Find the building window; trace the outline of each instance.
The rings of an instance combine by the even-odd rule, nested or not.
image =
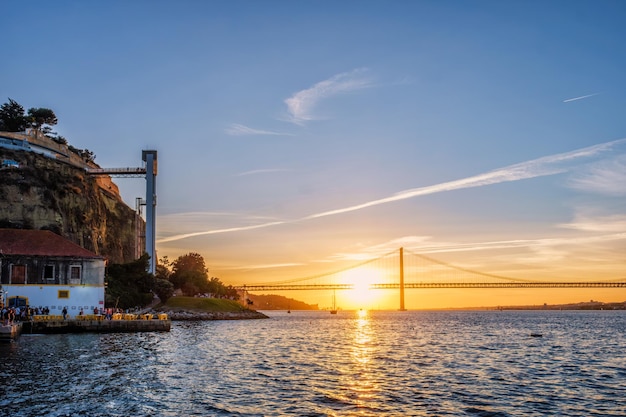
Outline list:
[[[44,266],[43,277],[44,281],[45,281],[49,282],[54,281],[54,265],[46,265]]]
[[[79,284],[81,280],[81,266],[70,266],[70,283],[73,284]]]
[[[25,284],[26,280],[26,265],[11,265],[11,283],[14,284]]]
[[[59,290],[58,293],[58,298],[61,299],[69,299],[70,290]]]

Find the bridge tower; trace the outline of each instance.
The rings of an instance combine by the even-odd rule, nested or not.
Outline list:
[[[400,247],[399,252],[399,288],[400,302],[400,306],[399,311],[406,311],[405,305],[404,290],[404,266],[403,251],[403,247]]]

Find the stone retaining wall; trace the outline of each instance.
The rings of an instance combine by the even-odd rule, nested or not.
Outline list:
[[[171,325],[171,320],[60,320],[56,321],[32,322],[24,322],[22,333],[26,334],[30,333],[37,334],[70,333],[114,333],[137,332],[147,332],[170,331]]]

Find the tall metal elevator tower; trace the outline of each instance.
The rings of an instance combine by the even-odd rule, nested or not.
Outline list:
[[[157,150],[144,150],[142,153],[142,160],[145,161],[146,169],[146,251],[150,257],[148,271],[153,274],[155,273],[157,260],[156,257],[155,238],[156,222],[156,208],[157,202],[156,187],[157,165]]]
[[[157,202],[156,187],[157,165],[157,150],[142,150],[142,159],[145,163],[143,168],[112,168],[86,169],[87,173],[91,175],[105,175],[121,177],[146,177],[146,196],[145,200],[146,212],[146,223],[145,250],[150,257],[149,261],[148,272],[154,274],[156,270],[156,266],[157,262],[155,245],[156,241],[156,208]]]

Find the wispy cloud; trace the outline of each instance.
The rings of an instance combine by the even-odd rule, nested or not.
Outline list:
[[[292,122],[298,124],[314,119],[313,110],[318,103],[322,100],[339,94],[367,88],[372,86],[372,82],[370,78],[366,76],[368,70],[364,69],[357,69],[352,71],[338,74],[326,80],[319,82],[308,89],[302,90],[296,93],[291,97],[285,100]]]
[[[596,232],[611,232],[607,234],[571,237],[573,236],[532,239],[523,239],[488,241],[464,242],[437,242],[425,236],[406,236],[398,239],[394,239],[377,245],[365,248],[359,248],[355,253],[341,253],[333,255],[333,260],[356,261],[368,260],[396,250],[400,246],[409,251],[421,254],[428,254],[451,253],[481,251],[489,251],[507,249],[516,249],[525,248],[535,252],[544,251],[548,248],[588,245],[595,243],[611,242],[618,240],[626,240],[626,228],[624,228],[624,216],[618,216],[613,218],[590,220],[585,226],[585,231]],[[583,225],[578,223],[572,228],[578,228]]]
[[[626,143],[626,138],[600,144],[564,153],[552,155],[512,165],[496,170],[462,179],[414,189],[406,190],[385,198],[366,202],[361,204],[313,214],[300,219],[285,221],[274,221],[252,226],[234,227],[172,236],[158,240],[157,243],[163,243],[196,236],[250,230],[303,221],[355,211],[379,205],[442,192],[478,187],[506,182],[510,182],[567,172],[573,168],[566,164],[581,159],[593,157]]]
[[[256,129],[240,124],[232,124],[223,130],[228,134],[234,136],[257,135],[262,135],[285,136],[293,136],[293,134],[266,130]]]
[[[546,271],[545,262],[553,263],[565,259],[581,259],[582,255],[589,258],[591,252],[597,261],[611,265],[612,270],[607,276],[615,275],[615,264],[623,265],[623,259],[617,255],[603,251],[598,254],[597,250],[607,244],[614,246],[617,241],[626,242],[626,230],[624,226],[624,216],[604,219],[588,219],[584,230],[588,234],[575,236],[569,235],[544,238],[459,242],[434,240],[428,236],[405,236],[370,246],[354,248],[352,251],[335,253],[321,262],[363,262],[389,255],[396,256],[398,247],[403,247],[406,255],[410,259],[411,253],[422,255],[432,255],[436,257],[440,254],[453,253],[457,254],[454,264],[459,267],[482,271],[498,265],[499,271],[524,271],[524,276],[528,276],[528,271],[540,265],[544,275]],[[482,252],[486,255],[473,255],[470,261],[463,261],[464,256],[458,254],[468,252]]]
[[[620,240],[626,239],[626,231],[619,233],[613,233],[602,235],[571,237],[572,236],[564,237],[534,239],[523,239],[483,242],[461,243],[444,243],[439,245],[421,246],[414,249],[420,253],[437,253],[467,251],[475,251],[499,249],[524,248],[535,249],[539,247],[573,245],[577,245]]]
[[[579,215],[572,222],[560,225],[561,227],[566,228],[589,232],[601,232],[605,233],[609,232],[614,233],[626,233],[626,215],[622,214],[614,214],[616,215],[602,216],[596,216],[598,217]]]
[[[571,187],[579,190],[612,196],[622,196],[626,195],[626,155],[619,155],[617,157],[598,162],[590,165],[580,173],[571,179],[569,184]]]
[[[516,164],[489,172],[466,178],[425,187],[407,190],[403,191],[391,196],[348,207],[333,210],[311,215],[306,218],[310,219],[345,213],[379,205],[421,196],[448,191],[485,186],[499,183],[516,181],[566,172],[570,169],[565,163],[578,159],[594,156],[622,143],[626,143],[626,138],[614,141],[600,144],[565,153],[548,156]]]
[[[251,230],[274,226],[279,225],[286,222],[277,221],[257,225],[236,227],[220,229],[205,231],[182,234],[180,234],[163,238],[157,240],[157,243],[164,243],[199,236],[243,231]]]
[[[242,231],[272,226],[281,223],[274,218],[265,216],[243,215],[237,212],[182,212],[160,215],[159,218],[159,232],[169,236],[157,241],[159,242],[174,241],[196,236]],[[205,228],[207,224],[217,223],[218,224],[223,224],[227,222],[234,222],[245,223],[245,225],[241,226],[196,232],[198,229]]]
[[[598,95],[600,93],[592,93],[594,94],[590,94],[582,96],[572,98],[563,100],[563,103],[566,103],[584,99]]]
[[[304,264],[300,263],[282,263],[278,264],[265,264],[253,265],[249,265],[238,267],[228,268],[231,270],[246,270],[267,269],[282,268],[298,266],[302,266]]]

